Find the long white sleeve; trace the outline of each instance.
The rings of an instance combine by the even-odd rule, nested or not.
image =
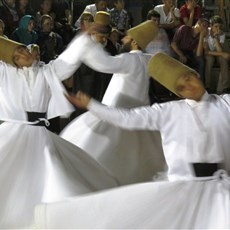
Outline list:
[[[121,128],[132,130],[159,130],[160,118],[160,110],[157,109],[157,105],[156,107],[145,106],[137,108],[130,109],[116,108],[109,107],[102,104],[93,99],[91,99],[87,107],[90,111],[101,119]]]
[[[82,62],[82,58],[84,54],[89,52],[94,45],[93,43],[87,34],[84,33],[75,37],[64,51],[60,54],[58,58],[53,61],[52,61],[47,65],[51,65],[51,66],[56,73],[57,77],[62,81],[68,78],[78,69]]]
[[[107,73],[128,73],[130,69],[130,65],[131,65],[134,59],[132,58],[134,54],[126,53],[114,56],[112,56],[107,52],[105,51],[101,45],[95,42],[89,37],[88,38],[88,46],[90,46],[90,49],[87,49],[81,59],[86,65],[95,70],[100,72]]]

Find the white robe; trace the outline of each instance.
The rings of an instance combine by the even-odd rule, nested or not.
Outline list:
[[[131,185],[77,198],[72,198],[51,204],[43,204],[37,207],[35,211],[36,226],[42,228],[66,228],[83,229],[87,228],[102,229],[230,229],[230,179],[228,175],[230,171],[230,143],[229,139],[230,133],[230,95],[217,96],[205,94],[201,101],[185,100],[176,101],[160,104],[156,104],[151,107],[145,107],[134,109],[130,112],[122,109],[116,109],[112,110],[91,100],[89,107],[90,111],[102,119],[124,128],[131,129],[161,130],[162,140],[165,156],[169,169],[168,173],[169,181],[151,182]],[[210,177],[196,177],[191,166],[195,162],[215,163],[221,162],[223,168]]]
[[[47,112],[47,119],[73,111],[72,105],[68,102],[64,96],[64,90],[60,81],[68,77],[74,72],[78,65],[77,58],[73,64],[71,57],[71,47],[59,57],[59,58],[47,65],[40,64],[36,64],[28,68],[18,69],[0,61],[0,120],[5,121],[0,126],[0,183],[1,187],[0,192],[0,228],[30,228],[33,223],[34,206],[42,202],[46,202],[57,201],[67,197],[95,191],[116,186],[118,186],[117,181],[102,167],[94,160],[80,149],[49,131],[43,126],[35,126],[27,121],[27,115],[26,111],[33,112]]]
[[[93,157],[117,178],[121,184],[126,184],[152,180],[153,175],[157,172],[164,170],[165,163],[161,143],[161,138],[159,132],[139,131],[127,131],[109,124],[95,116],[91,112],[87,112],[72,121],[60,134],[61,137],[76,145]],[[146,54],[139,50],[136,50],[113,57],[104,52],[100,46],[89,39],[85,38],[91,46],[85,51],[84,55],[80,60],[100,72],[115,73],[112,78],[104,96],[102,102],[107,105],[113,106],[132,107],[149,104],[149,98],[148,94],[149,86],[149,76],[147,73],[147,64],[152,55]]]

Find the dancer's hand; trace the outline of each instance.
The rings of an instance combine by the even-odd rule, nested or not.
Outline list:
[[[83,109],[87,109],[87,107],[91,98],[91,97],[81,91],[79,91],[75,94],[77,95],[66,95],[67,99],[73,104],[78,107]]]

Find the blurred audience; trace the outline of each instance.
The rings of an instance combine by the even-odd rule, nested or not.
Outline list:
[[[229,67],[229,63],[230,55],[226,42],[226,36],[222,29],[223,23],[223,19],[218,15],[214,15],[210,20],[210,26],[208,29],[208,35],[205,39],[205,56],[206,60],[205,73],[205,85],[209,93],[217,93],[217,87],[218,87],[216,79],[214,78],[212,69],[215,63],[217,62],[220,67],[220,72],[221,85],[223,89],[223,93],[230,93],[230,84]]]
[[[4,21],[5,25],[5,34],[8,36],[10,36],[14,30],[18,27],[19,20],[19,16],[16,7],[15,0],[1,0],[2,4],[0,7],[0,19],[2,19]]]
[[[30,15],[35,16],[35,13],[33,9],[30,4],[30,1],[28,0],[16,0],[15,5],[16,3],[16,8],[20,19],[25,15]]]

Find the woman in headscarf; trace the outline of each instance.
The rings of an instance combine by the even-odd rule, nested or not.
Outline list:
[[[34,31],[35,21],[33,17],[34,16],[29,15],[25,15],[20,19],[19,26],[12,34],[11,39],[13,39],[13,40],[24,44],[27,45],[32,44],[37,42],[38,36],[35,30]]]

